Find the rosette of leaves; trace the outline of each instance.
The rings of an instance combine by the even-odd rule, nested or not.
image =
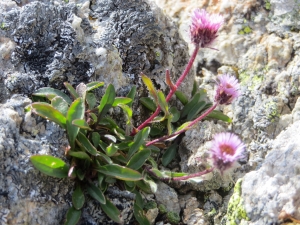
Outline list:
[[[69,178],[75,180],[75,186],[72,197],[72,206],[67,212],[65,224],[75,224],[79,221],[81,214],[81,210],[84,206],[85,202],[85,193],[89,195],[100,203],[102,210],[113,220],[118,223],[122,222],[119,210],[110,200],[105,197],[105,191],[109,185],[116,185],[136,194],[136,199],[134,205],[134,214],[137,221],[141,224],[150,224],[144,215],[143,208],[143,201],[141,195],[138,190],[149,192],[156,190],[156,185],[147,174],[143,173],[143,167],[146,162],[155,163],[151,156],[151,152],[157,149],[144,146],[151,129],[147,127],[138,132],[134,137],[126,134],[125,130],[118,126],[116,122],[110,117],[108,111],[114,107],[120,107],[126,116],[126,122],[129,127],[131,124],[132,112],[131,105],[137,88],[132,88],[127,97],[116,97],[114,86],[110,84],[107,87],[105,93],[98,103],[93,90],[104,85],[103,82],[94,82],[87,84],[79,84],[75,90],[68,82],[64,84],[70,94],[71,98],[63,92],[49,87],[41,88],[33,94],[35,102],[31,104],[30,108],[32,112],[46,119],[54,122],[66,131],[69,143],[69,146],[65,153],[71,162],[67,163],[60,159],[49,155],[34,155],[30,159],[35,168],[47,175],[59,178]]]
[[[180,109],[174,106],[170,107],[166,101],[165,97],[162,91],[156,90],[150,78],[143,74],[142,73],[142,78],[144,83],[149,91],[151,97],[142,97],[140,100],[143,106],[144,106],[153,113],[159,105],[163,112],[155,118],[152,122],[151,127],[150,137],[160,137],[166,135],[171,135],[174,133],[186,128],[189,124],[189,123],[197,118],[213,105],[208,99],[206,89],[198,89],[196,81],[194,82],[193,87],[190,98],[182,92],[177,90],[175,93],[176,98],[182,103],[183,107]],[[165,167],[173,160],[176,154],[178,145],[173,144],[167,148],[162,157],[162,163]],[[204,119],[214,119],[219,120],[230,123],[232,122],[230,118],[218,110],[214,110]],[[174,86],[171,81],[167,72],[166,78],[166,82],[171,89]]]

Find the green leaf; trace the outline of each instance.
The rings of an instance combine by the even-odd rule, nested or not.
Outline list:
[[[127,155],[127,159],[130,159],[133,154],[138,151],[141,146],[145,143],[145,141],[148,137],[150,132],[150,128],[149,127],[145,127],[136,134],[134,138],[134,142],[130,147]]]
[[[230,123],[233,121],[228,116],[224,114],[220,111],[216,110],[214,110],[206,117],[204,118],[209,118],[216,119]]]
[[[93,132],[92,135],[92,141],[94,146],[98,147],[100,140],[100,134],[97,132]]]
[[[193,86],[193,88],[191,94],[192,97],[195,95],[198,89],[198,86],[196,81],[194,81]]]
[[[157,107],[153,100],[151,98],[147,97],[144,97],[140,98],[140,101],[142,104],[143,105],[148,109],[153,112],[155,111]]]
[[[58,96],[62,98],[69,104],[73,103],[72,102],[72,100],[64,93],[56,89],[55,89],[48,87],[44,87],[39,89],[34,93],[31,95],[44,97],[46,98],[50,100],[50,101],[54,98]]]
[[[69,168],[64,161],[58,158],[48,155],[34,155],[30,157],[30,160],[36,169],[37,169],[41,172],[47,175],[58,178],[66,178],[68,175]]]
[[[200,98],[200,93],[196,93],[193,97],[183,108],[181,112],[181,118],[182,118],[188,115],[188,114],[192,109],[195,105],[196,104],[197,104]]]
[[[177,108],[173,106],[173,107],[170,108],[169,112],[173,115],[172,120],[172,122],[177,122],[178,121],[180,117],[180,113]]]
[[[149,194],[153,194],[152,189],[151,191],[150,185],[143,180],[140,180],[135,182],[136,184],[139,188],[140,189],[144,192]]]
[[[113,156],[118,150],[117,146],[115,144],[111,143],[106,149],[106,152],[108,156]]]
[[[177,128],[175,132],[179,132],[178,131],[186,129],[191,123],[192,122],[187,122],[181,125],[181,126]]]
[[[78,223],[81,216],[81,211],[79,210],[77,210],[73,207],[71,207],[67,212],[66,216],[66,220],[64,224],[65,225],[76,225]]]
[[[130,98],[133,100],[131,102],[127,104],[129,107],[132,107],[133,101],[136,94],[136,88],[137,90],[136,86],[132,86],[131,90],[129,92],[126,97]]]
[[[136,204],[142,208],[144,207],[144,202],[142,196],[139,191],[135,190],[132,192],[136,195],[135,200],[135,204]]]
[[[145,162],[149,157],[151,154],[151,150],[147,149],[143,149],[145,150],[142,150],[133,155],[133,156],[129,161],[127,165],[127,167],[132,169],[137,170],[143,166]]]
[[[79,96],[75,89],[72,87],[72,85],[66,82],[64,82],[64,85],[69,92],[73,98],[74,99],[80,98],[79,97]]]
[[[118,106],[120,104],[128,104],[132,102],[132,99],[131,98],[123,97],[116,97],[112,105],[114,107]]]
[[[115,95],[116,95],[114,86],[111,84],[109,84],[100,102],[100,104],[98,108],[99,112],[100,113],[99,118],[102,118],[108,111],[112,106],[113,103],[115,99]]]
[[[143,210],[138,204],[134,203],[134,215],[136,219],[139,223],[139,224],[146,225],[150,225],[150,223],[146,217],[143,212]]]
[[[76,174],[80,181],[81,180],[82,181],[85,177],[85,173],[82,169],[78,168],[76,170]]]
[[[89,183],[86,187],[86,189],[89,195],[96,200],[102,204],[105,204],[106,202],[105,196],[104,195],[102,191],[96,186],[92,183]]]
[[[96,156],[98,152],[97,151],[97,150],[91,143],[85,135],[80,132],[78,134],[77,141],[78,139],[77,143],[78,145],[83,147],[84,149],[85,150],[91,154],[92,155]]]
[[[67,133],[69,142],[72,149],[74,149],[75,145],[75,140],[80,128],[79,127],[72,124],[73,120],[78,119],[83,119],[85,109],[83,100],[81,98],[77,98],[71,105],[67,113],[66,121]]]
[[[72,124],[80,128],[85,130],[89,130],[92,131],[92,130],[84,119],[76,119],[72,121]]]
[[[192,109],[188,112],[187,119],[189,121],[196,119],[198,114],[203,110],[206,104],[206,102],[205,101],[201,101],[201,102],[196,103]]]
[[[121,166],[116,164],[111,164],[103,166],[102,166],[99,168],[97,168],[97,171],[104,174],[118,179],[123,180],[133,181],[140,180],[143,178],[141,174],[139,172],[126,167]]]
[[[109,158],[106,154],[99,152],[98,153],[97,159],[101,159],[99,160],[103,159],[102,162],[103,160],[107,163],[110,164],[114,163],[113,162],[110,157]]]
[[[176,96],[183,105],[186,105],[188,103],[188,99],[184,93],[180,91],[176,91],[175,94]]]
[[[83,192],[79,184],[77,184],[75,189],[72,195],[72,199],[73,207],[78,210],[82,208],[85,202],[85,197]]]
[[[88,107],[90,110],[94,108],[97,102],[97,100],[94,94],[92,93],[87,93],[86,95],[86,99],[88,106]]]
[[[169,113],[169,107],[167,101],[166,103],[166,99],[162,91],[160,89],[157,93],[158,97],[158,102],[160,107],[163,111],[166,114],[164,115],[168,115]]]
[[[61,97],[58,96],[54,97],[51,101],[51,105],[56,109],[61,112],[64,116],[66,116],[68,109],[68,105],[69,107],[68,103]]]
[[[101,204],[101,207],[102,209],[106,214],[109,218],[118,223],[122,223],[121,216],[121,214],[117,207],[110,201],[106,197],[106,204]]]
[[[122,108],[122,109],[125,114],[127,118],[126,124],[131,124],[132,115],[133,113],[131,108],[127,105],[123,104],[122,104],[117,105],[121,108]]]
[[[173,144],[169,147],[168,148],[164,153],[162,157],[162,163],[164,167],[165,165],[165,167],[174,159],[178,148],[178,144],[174,144],[176,143]]]
[[[143,82],[146,86],[149,91],[150,94],[153,99],[155,99],[156,102],[158,98],[157,96],[157,92],[150,78],[149,78],[145,75],[142,73],[141,75]]]
[[[144,177],[144,182],[148,184],[150,188],[152,193],[156,193],[157,189],[157,185],[153,180],[149,179],[146,177],[145,179]]]
[[[100,87],[102,87],[104,84],[104,82],[94,81],[95,82],[91,82],[86,85],[87,89],[86,91],[88,92]]]
[[[68,151],[68,152],[67,154],[76,158],[82,159],[86,160],[91,161],[91,160],[90,156],[86,153],[82,151]]]
[[[61,126],[62,128],[66,129],[66,117],[60,112],[54,108],[54,107],[47,103],[41,102],[37,102],[39,103],[32,103],[31,106],[34,113],[46,119],[54,122]]]

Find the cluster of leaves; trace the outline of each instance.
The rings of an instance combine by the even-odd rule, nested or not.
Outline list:
[[[70,160],[69,164],[58,158],[47,155],[33,155],[30,160],[37,169],[47,175],[59,178],[69,177],[75,181],[75,189],[72,196],[73,206],[68,210],[65,224],[75,224],[80,220],[81,210],[85,202],[85,194],[89,195],[100,203],[102,209],[110,218],[118,223],[122,222],[119,211],[104,194],[109,185],[116,185],[136,194],[134,206],[134,214],[137,221],[141,224],[146,225],[150,223],[143,214],[143,201],[139,191],[143,191],[148,193],[156,191],[156,184],[152,178],[167,178],[186,176],[186,173],[173,173],[159,170],[154,156],[161,150],[154,145],[147,145],[146,140],[151,137],[168,135],[185,128],[188,121],[192,120],[213,104],[206,100],[206,94],[204,90],[197,91],[196,85],[193,89],[191,101],[182,93],[177,90],[176,95],[184,106],[181,111],[174,107],[170,108],[162,91],[157,91],[149,78],[143,75],[143,80],[149,91],[152,98],[142,98],[140,102],[153,112],[158,105],[162,110],[164,115],[159,115],[153,121],[162,124],[167,129],[158,129],[154,126],[141,129],[134,136],[130,135],[118,125],[116,121],[109,116],[109,109],[120,106],[126,116],[126,125],[132,128],[132,103],[137,90],[134,86],[126,97],[116,97],[114,85],[109,84],[99,103],[97,100],[93,90],[104,85],[104,82],[93,82],[86,85],[81,83],[75,89],[69,84],[65,82],[65,87],[69,91],[71,98],[63,92],[49,87],[41,88],[33,94],[35,102],[30,107],[34,113],[57,124],[66,131],[69,143],[65,153]],[[168,165],[175,156],[177,145],[173,143],[163,155],[162,162],[164,166]],[[230,118],[215,110],[210,117],[230,122]],[[148,172],[151,167],[151,173]]]
[[[206,89],[198,89],[196,81],[194,82],[192,91],[190,97],[186,96],[183,92],[177,90],[175,93],[176,98],[182,103],[183,107],[180,109],[175,106],[169,107],[165,99],[163,92],[155,89],[153,84],[151,80],[146,76],[142,74],[142,78],[149,91],[151,97],[143,97],[140,99],[140,103],[153,113],[156,109],[158,104],[162,110],[164,115],[155,117],[151,126],[150,137],[155,138],[160,137],[166,135],[170,135],[170,136],[174,133],[186,128],[191,122],[197,118],[213,105],[208,99]],[[165,167],[173,160],[176,154],[178,145],[173,144],[165,151],[162,157],[162,163]],[[224,121],[230,123],[232,122],[230,118],[218,110],[213,110],[205,119],[214,119]],[[171,88],[172,86],[171,81],[167,82]]]

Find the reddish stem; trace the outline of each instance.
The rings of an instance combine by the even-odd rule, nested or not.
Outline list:
[[[173,134],[164,136],[153,140],[148,142],[146,145],[147,146],[149,146],[161,141],[163,141],[179,135],[180,134],[186,131],[190,128],[195,124],[204,118],[210,113],[217,107],[218,103],[215,103],[212,107],[208,109],[205,113],[201,115],[190,123],[187,127],[174,133]]]
[[[167,103],[171,98],[180,85],[188,74],[195,60],[200,47],[199,45],[196,45],[196,47],[185,69],[182,74],[178,79],[175,85],[175,88],[170,88],[170,91],[166,98]],[[135,135],[137,132],[145,127],[159,114],[161,110],[160,106],[157,106],[156,110],[149,118],[145,120],[142,124],[132,131],[131,135]]]

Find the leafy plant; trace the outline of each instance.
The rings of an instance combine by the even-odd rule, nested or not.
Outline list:
[[[144,214],[144,204],[140,191],[147,192],[156,192],[157,188],[155,181],[158,179],[167,182],[174,180],[192,180],[196,181],[198,177],[210,172],[215,168],[211,167],[195,174],[177,173],[159,170],[154,155],[160,151],[159,146],[166,149],[161,159],[162,166],[166,166],[174,159],[178,146],[176,141],[166,148],[164,141],[172,141],[202,119],[213,118],[227,122],[231,122],[230,118],[215,109],[219,104],[230,104],[232,100],[238,96],[238,85],[236,79],[226,75],[221,77],[214,103],[209,102],[204,89],[198,89],[195,83],[190,98],[181,92],[177,90],[191,68],[200,47],[205,47],[208,43],[200,43],[200,39],[196,36],[200,34],[213,34],[217,32],[221,18],[218,18],[218,24],[208,26],[217,30],[213,32],[195,32],[193,42],[196,47],[186,68],[175,84],[172,82],[169,71],[166,72],[166,82],[170,89],[169,93],[166,97],[161,90],[156,90],[150,78],[142,73],[141,77],[151,96],[140,99],[142,104],[154,113],[137,128],[133,128],[132,117],[132,105],[136,92],[136,87],[133,87],[126,97],[117,97],[114,86],[109,84],[99,102],[92,90],[103,86],[104,82],[93,82],[86,84],[81,83],[74,89],[68,82],[64,84],[70,95],[49,87],[39,89],[32,95],[35,102],[30,105],[32,112],[59,125],[63,129],[65,129],[69,143],[65,153],[69,160],[69,164],[58,158],[47,155],[34,155],[30,159],[35,168],[47,175],[59,178],[69,178],[75,181],[75,186],[72,197],[72,206],[67,212],[65,224],[71,225],[79,222],[81,211],[85,204],[86,194],[98,201],[103,211],[115,222],[122,223],[121,215],[117,207],[104,195],[109,185],[115,185],[136,194],[133,211],[136,219],[139,223],[145,225],[150,224]],[[109,111],[118,106],[126,117],[126,128],[124,129],[110,116]],[[170,106],[168,102],[174,94],[182,104],[182,109]],[[226,161],[227,168],[220,162],[214,166],[219,169],[229,168],[231,163]],[[240,152],[244,146],[240,145],[237,154],[230,158],[237,160],[240,156]],[[236,153],[236,149],[230,149],[223,150],[232,153]],[[222,145],[215,154],[222,154]],[[180,220],[174,217],[173,224]],[[215,39],[217,37],[213,35],[207,38]],[[203,26],[197,26],[193,29],[198,29]],[[209,14],[203,14],[209,19]]]

